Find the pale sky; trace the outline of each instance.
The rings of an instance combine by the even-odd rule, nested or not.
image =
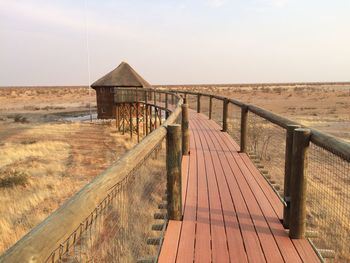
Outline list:
[[[153,84],[230,83],[329,81],[350,81],[350,0],[186,0],[11,0],[0,0],[0,86],[11,85],[85,85],[89,83],[88,70],[88,53],[90,58],[91,82],[113,69],[122,61],[126,61],[148,81]]]

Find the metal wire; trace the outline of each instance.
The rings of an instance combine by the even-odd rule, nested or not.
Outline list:
[[[53,252],[46,262],[134,262],[144,257],[157,257],[158,246],[152,245],[147,245],[148,238],[159,238],[159,232],[151,231],[152,224],[157,223],[152,215],[158,211],[158,206],[162,201],[162,197],[166,191],[165,156],[165,148],[163,144],[164,138],[144,159],[141,163],[137,164],[127,177],[113,187],[106,195],[106,197],[75,231]]]
[[[219,125],[222,127],[223,119],[223,100],[215,99],[217,98],[212,98],[212,120],[213,120]]]
[[[286,130],[251,112],[249,112],[248,117],[247,148],[251,158],[264,176],[269,181],[271,185],[280,196],[283,197],[284,180],[285,158],[285,152]]]
[[[307,175],[307,226],[309,230],[315,230],[317,235],[312,241],[318,248],[334,250],[335,254],[335,262],[350,262],[350,169],[350,164],[346,161],[330,152],[312,143],[311,142],[308,153],[309,157]]]
[[[227,131],[236,142],[239,146],[240,145],[241,127],[241,108],[238,106],[231,103],[229,103],[228,106],[228,114],[227,123],[228,127]]]

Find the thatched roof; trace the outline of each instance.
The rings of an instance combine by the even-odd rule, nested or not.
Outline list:
[[[128,63],[124,62],[122,62],[119,66],[98,80],[94,82],[91,86],[92,88],[103,87],[150,87],[151,85],[138,74]]]

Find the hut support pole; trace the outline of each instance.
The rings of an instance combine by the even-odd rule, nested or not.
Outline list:
[[[146,124],[146,135],[148,135],[149,122],[148,113],[148,93],[146,90],[145,95],[145,114],[144,116]]]
[[[132,107],[133,107],[132,103],[129,103],[129,124],[130,132],[130,136],[132,139],[133,131],[133,124],[132,111]]]
[[[139,125],[139,116],[140,118],[139,113],[139,105],[140,105],[138,101],[136,104],[136,122],[137,138],[138,143],[140,140]]]

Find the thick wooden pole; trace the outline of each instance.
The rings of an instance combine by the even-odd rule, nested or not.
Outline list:
[[[146,90],[145,95],[145,115],[144,119],[145,117],[146,127],[146,135],[148,135],[149,131],[149,118],[148,103],[148,93]]]
[[[172,100],[171,98],[172,102],[173,107],[175,103],[175,96],[176,95],[172,94]]]
[[[225,98],[223,101],[223,112],[222,119],[223,117],[222,121],[223,123],[222,130],[223,132],[227,132],[227,125],[228,109],[228,100]]]
[[[294,130],[293,141],[293,152],[292,162],[291,193],[291,206],[290,213],[291,215],[289,225],[290,229],[289,234],[290,238],[296,239],[300,239],[305,237],[306,209],[306,202],[307,172],[307,153],[309,145],[311,131],[308,129],[299,128]]]
[[[286,131],[286,138],[285,159],[285,165],[284,186],[284,200],[286,204],[286,206],[284,206],[283,217],[283,225],[285,228],[289,228],[290,210],[290,188],[292,167],[293,149],[293,134],[295,129],[300,128],[300,126],[298,125],[288,125]]]
[[[117,131],[120,131],[119,118],[119,110],[117,109],[119,109],[118,105],[115,105],[115,109],[116,121],[116,125]]]
[[[166,146],[166,155],[167,177],[167,187],[168,193],[167,197],[168,205],[168,218],[171,220],[182,220],[182,208],[181,175],[181,163],[182,159],[181,138],[181,126],[177,124],[168,125],[167,129]]]
[[[209,98],[209,117],[210,121],[212,117],[212,101],[213,97],[211,95]]]
[[[137,134],[137,140],[139,143],[140,139],[139,126],[139,116],[140,118],[139,113],[139,108],[140,104],[138,101],[136,104],[136,122],[137,128],[136,126]]]
[[[129,124],[130,132],[130,136],[132,139],[133,133],[133,123],[132,108],[132,103],[129,103],[129,114],[130,114],[129,118],[130,116],[129,120],[130,124],[129,122],[130,126]]]
[[[240,152],[245,152],[247,151],[246,147],[247,139],[247,127],[248,111],[248,107],[246,106],[242,106],[241,109],[241,125],[240,148]]]
[[[201,111],[201,94],[197,94],[197,113],[200,113]]]
[[[182,154],[184,155],[188,155],[189,153],[189,123],[188,108],[188,104],[182,104],[182,126],[181,124],[182,130]]]

